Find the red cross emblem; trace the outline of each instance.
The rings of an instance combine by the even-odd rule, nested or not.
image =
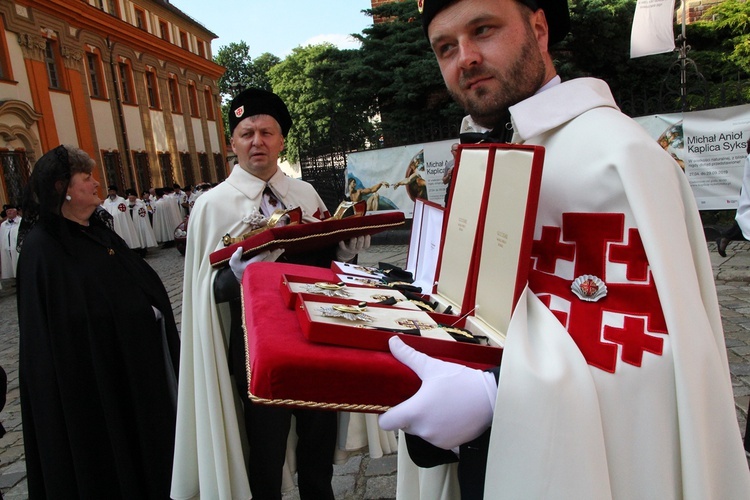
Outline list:
[[[593,280],[589,279],[588,279],[581,284],[581,288],[586,295],[589,296],[594,295],[596,291],[598,291],[599,287],[595,284]]]
[[[138,211],[138,215],[143,218],[145,218],[147,213],[145,208],[144,207],[140,207]]]
[[[126,205],[124,203],[120,203],[119,205],[118,203],[118,210],[121,212],[125,212],[127,209]]]
[[[566,328],[590,365],[615,373],[619,348],[621,361],[640,367],[644,352],[662,355],[663,339],[652,334],[668,334],[660,302],[639,233],[636,229],[629,229],[625,239],[624,214],[564,213],[562,220],[562,228],[543,226],[540,240],[534,240],[532,251],[532,267],[529,278],[530,289],[550,308],[552,295],[562,299],[569,304],[569,311],[552,310]],[[578,300],[571,290],[571,280],[555,275],[557,261],[573,262],[573,276],[593,275],[600,278],[606,283],[607,295],[597,302]],[[625,274],[628,282],[613,282],[606,277],[608,263],[625,264]],[[621,327],[602,324],[605,312],[623,315],[624,321]]]

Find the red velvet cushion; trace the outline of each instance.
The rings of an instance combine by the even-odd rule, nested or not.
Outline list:
[[[281,263],[257,263],[243,276],[243,310],[247,344],[247,361],[250,397],[256,402],[294,406],[368,412],[382,412],[408,398],[417,391],[421,383],[418,377],[408,368],[399,362],[388,352],[343,347],[310,342],[304,338],[295,311],[288,308],[282,296],[280,283],[284,274],[309,277],[323,281],[336,279],[330,269]],[[472,365],[481,369],[488,366]]]
[[[265,250],[280,248],[285,248],[285,255],[293,255],[317,250],[335,245],[340,241],[363,235],[370,235],[399,226],[404,223],[404,214],[400,212],[386,212],[357,217],[349,217],[342,219],[329,219],[319,222],[275,227],[249,237],[242,241],[216,251],[210,254],[210,262],[213,267],[221,267],[227,264],[231,256],[239,246],[243,248],[243,256],[248,257]]]

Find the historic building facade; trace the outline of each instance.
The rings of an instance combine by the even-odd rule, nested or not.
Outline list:
[[[140,192],[152,187],[193,184],[203,181],[218,182],[226,177],[226,150],[219,104],[218,80],[225,70],[212,61],[211,42],[217,36],[165,0],[0,0],[0,203],[17,202],[35,162],[44,152],[62,143],[82,147],[97,163],[95,174],[105,190],[107,185],[115,184],[121,189],[133,187]]]

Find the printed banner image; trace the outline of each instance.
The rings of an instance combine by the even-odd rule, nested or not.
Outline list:
[[[447,186],[441,182],[446,169],[454,166],[450,146],[459,140],[453,140],[350,153],[347,157],[347,170],[345,178],[344,195],[352,201],[367,200],[367,212],[379,210],[402,210],[407,218],[412,218],[415,200],[419,198],[442,204]]]
[[[750,105],[742,105],[701,111],[640,117],[635,118],[663,148],[672,155],[685,172],[700,210],[736,209],[742,181],[744,162],[747,157],[747,143],[750,138]]]

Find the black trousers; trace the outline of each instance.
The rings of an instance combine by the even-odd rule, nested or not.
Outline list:
[[[731,241],[745,241],[744,236],[740,227],[736,221],[733,221],[733,225],[729,228],[721,233],[721,237],[726,238]]]
[[[459,454],[460,458],[455,455],[452,451],[439,448],[414,435],[405,434],[407,449],[412,460],[418,467],[429,468],[450,463],[458,462],[457,474],[460,488],[461,500],[482,500],[484,496],[484,489],[491,428],[477,438],[460,446]]]
[[[333,461],[337,436],[337,412],[271,406],[252,403],[249,398],[245,354],[244,332],[241,326],[241,305],[238,298],[230,300],[231,324],[229,354],[231,367],[243,405],[244,422],[249,444],[248,476],[253,500],[281,500],[282,474],[292,416],[296,418],[296,430],[298,437],[296,451],[299,494],[302,500],[334,500],[332,487]]]

